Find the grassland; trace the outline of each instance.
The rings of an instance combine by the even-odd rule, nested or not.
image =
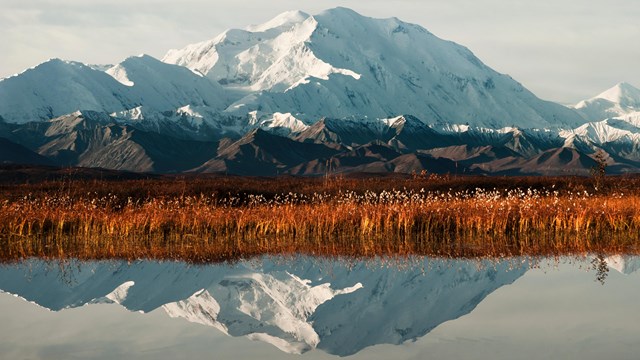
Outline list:
[[[123,180],[88,178],[69,175],[33,183],[4,181],[0,185],[0,261],[14,261],[29,257],[94,259],[123,258],[177,259],[196,262],[222,261],[266,254],[305,254],[329,256],[427,255],[449,257],[497,257],[517,255],[567,255],[593,253],[604,254],[640,254],[640,177],[607,177],[596,182],[589,178],[407,176],[347,178],[315,178],[159,177]]]

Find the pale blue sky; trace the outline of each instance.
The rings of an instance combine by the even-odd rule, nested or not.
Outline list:
[[[53,57],[92,63],[116,63],[130,55],[145,53],[161,58],[167,50],[211,38],[228,28],[242,28],[248,25],[261,23],[286,10],[299,9],[313,14],[334,6],[345,6],[371,17],[396,17],[409,22],[420,24],[438,36],[467,46],[488,65],[501,72],[509,74],[542,98],[565,103],[573,103],[592,96],[623,80],[640,87],[640,46],[640,2],[636,0],[611,0],[606,2],[591,0],[446,0],[366,0],[335,1],[287,0],[268,1],[246,0],[157,0],[3,0],[0,15],[0,77],[11,75]]]

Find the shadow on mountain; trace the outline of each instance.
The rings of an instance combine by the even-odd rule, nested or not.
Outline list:
[[[0,137],[0,164],[17,164],[40,165],[53,165],[54,161],[48,158],[38,154],[23,146],[15,143],[5,138]]]
[[[254,129],[239,140],[223,148],[217,156],[193,170],[199,172],[231,173],[242,175],[275,175],[285,173],[288,169],[317,158],[326,158],[338,153],[339,149],[327,145],[295,141],[288,138],[272,134],[260,129]]]

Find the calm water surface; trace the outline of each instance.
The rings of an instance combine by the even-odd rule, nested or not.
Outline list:
[[[238,263],[196,266],[175,262],[92,262],[48,263],[38,260],[0,266],[0,359],[178,359],[324,359],[342,357],[369,359],[560,359],[640,359],[640,258],[620,256],[607,258],[472,260],[450,260],[415,258],[408,260],[333,260],[309,258],[266,258]]]

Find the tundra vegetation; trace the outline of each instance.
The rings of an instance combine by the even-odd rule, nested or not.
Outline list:
[[[298,178],[292,177],[267,178],[163,176],[140,179],[119,180],[65,176],[33,182],[3,180],[0,184],[0,261],[13,261],[34,257],[49,259],[152,259],[206,262],[224,261],[270,254],[275,255],[303,254],[321,256],[365,257],[422,255],[466,258],[599,254],[640,254],[640,178],[628,176],[593,178],[557,177],[456,177],[423,174],[410,176]]]

